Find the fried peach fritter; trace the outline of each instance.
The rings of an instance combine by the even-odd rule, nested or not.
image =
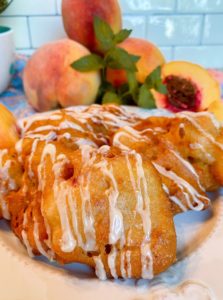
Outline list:
[[[39,139],[52,141],[55,140],[65,140],[65,142],[70,141],[71,144],[77,148],[84,144],[88,144],[95,147],[99,147],[108,143],[110,137],[119,127],[134,124],[141,118],[131,113],[127,113],[124,109],[114,105],[107,105],[103,106],[97,105],[93,105],[80,112],[71,108],[64,109],[48,113],[40,114],[35,115],[21,121],[20,124],[23,138]]]
[[[145,129],[149,128],[155,131],[157,135],[162,135],[162,137],[174,145],[174,146],[183,158],[190,162],[197,172],[199,176],[202,186],[204,186],[205,190],[210,191],[216,190],[219,186],[223,185],[223,177],[222,173],[223,155],[222,130],[219,124],[210,113],[190,113],[187,112],[183,113],[179,113],[172,117],[150,117],[137,124],[134,128],[144,136],[148,135]]]
[[[171,143],[162,138],[162,135],[157,134],[152,130],[148,129],[144,130],[144,134],[130,127],[125,127],[120,129],[119,129],[113,137],[112,142],[114,146],[127,150],[133,150],[140,154],[146,161],[151,161],[161,176],[163,187],[170,199],[173,213],[176,214],[188,210],[199,210],[206,209],[209,205],[210,202],[205,193],[199,181],[199,177],[194,169],[187,161],[183,159]]]
[[[8,196],[9,210],[12,217],[12,228],[28,249],[30,254],[41,254],[64,263],[77,262],[84,263],[96,268],[97,275],[103,279],[107,275],[111,277],[152,278],[153,274],[157,274],[165,270],[175,261],[176,253],[176,239],[173,218],[168,200],[162,188],[160,177],[152,164],[147,161],[143,161],[139,154],[122,151],[105,146],[97,150],[87,146],[74,152],[67,152],[63,146],[58,146],[55,141],[51,143],[39,142],[36,153],[37,158],[33,157],[35,163],[32,170],[34,175],[32,180],[29,176],[27,167],[23,177],[23,188],[17,192],[13,192]],[[20,204],[11,200],[16,196]]]
[[[14,148],[0,151],[0,209],[4,218],[11,218],[11,228],[26,247],[29,255],[42,255],[62,263],[77,262],[87,264],[96,269],[96,273],[102,280],[107,277],[140,278],[149,278],[165,270],[176,260],[176,238],[172,215],[189,209],[200,210],[208,207],[209,201],[202,186],[209,190],[222,183],[221,169],[222,165],[222,131],[207,114],[189,115],[178,115],[174,118],[154,117],[144,120],[113,105],[103,106],[93,105],[79,112],[70,108],[45,114],[36,115],[20,122],[22,138]],[[199,144],[198,151],[194,145]]]

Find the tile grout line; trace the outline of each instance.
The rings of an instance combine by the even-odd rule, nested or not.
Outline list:
[[[32,33],[31,35],[30,21],[29,16],[27,16],[27,21],[28,31],[28,35],[30,42],[30,49],[33,48]]]
[[[202,19],[201,27],[200,36],[200,45],[203,45],[204,35],[204,30],[205,24],[206,14],[203,14]]]

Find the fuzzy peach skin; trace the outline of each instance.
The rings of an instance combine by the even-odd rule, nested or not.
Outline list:
[[[162,70],[162,79],[164,83],[168,77],[173,76],[181,78],[186,80],[192,83],[197,89],[197,100],[194,109],[190,109],[193,111],[200,111],[207,110],[211,103],[216,100],[220,101],[220,86],[218,82],[210,75],[208,71],[201,66],[190,62],[184,61],[174,61],[163,65]],[[174,106],[169,103],[168,99],[168,95],[162,95],[154,91],[154,95],[156,100],[156,104],[158,108],[166,108],[174,111],[178,111],[180,110],[175,110]]]
[[[153,44],[149,41],[137,38],[127,38],[123,43],[119,44],[119,47],[125,50],[131,54],[136,55],[141,57],[137,63],[137,67],[138,71],[136,77],[137,75],[137,80],[141,83],[143,83],[148,75],[157,67],[165,63],[165,59],[160,50]],[[127,82],[125,70],[115,70],[107,69],[107,80],[115,86],[118,87],[123,84]]]
[[[95,38],[93,24],[94,16],[98,16],[109,24],[114,32],[115,33],[119,32],[122,27],[122,18],[121,11],[118,0],[62,0],[62,12],[64,27],[68,37],[82,44],[92,51],[96,51],[98,47],[97,48],[97,43]]]
[[[68,39],[64,39],[51,43],[45,45],[38,50],[36,52],[29,61],[25,69],[23,76],[25,92],[29,102],[37,111],[46,111],[60,106],[65,107],[75,105],[87,105],[93,103],[96,97],[100,83],[100,76],[99,72],[79,72],[75,70],[70,66],[72,62],[90,53],[85,47],[78,43]]]
[[[0,149],[10,148],[11,147],[15,145],[19,138],[18,128],[17,126],[15,117],[13,115],[4,105],[0,104]]]

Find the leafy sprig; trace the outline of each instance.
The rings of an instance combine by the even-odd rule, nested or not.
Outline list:
[[[167,90],[161,79],[161,66],[157,67],[151,74],[149,74],[143,84],[138,83],[136,78],[137,68],[137,62],[139,61],[140,57],[131,54],[117,46],[131,35],[132,30],[122,29],[119,33],[115,34],[107,23],[98,17],[94,17],[94,30],[97,41],[98,49],[100,54],[93,53],[83,57],[71,64],[72,68],[81,72],[95,71],[100,70],[102,77],[102,82],[98,94],[97,103],[135,104],[145,108],[156,108],[155,101],[152,91],[153,90],[166,95]],[[123,70],[126,72],[127,82],[120,87],[116,88],[106,80],[106,72],[108,68],[112,69]]]

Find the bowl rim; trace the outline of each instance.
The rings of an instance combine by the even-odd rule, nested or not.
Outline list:
[[[13,32],[13,31],[10,27],[6,26],[0,25],[0,36],[6,35]]]

